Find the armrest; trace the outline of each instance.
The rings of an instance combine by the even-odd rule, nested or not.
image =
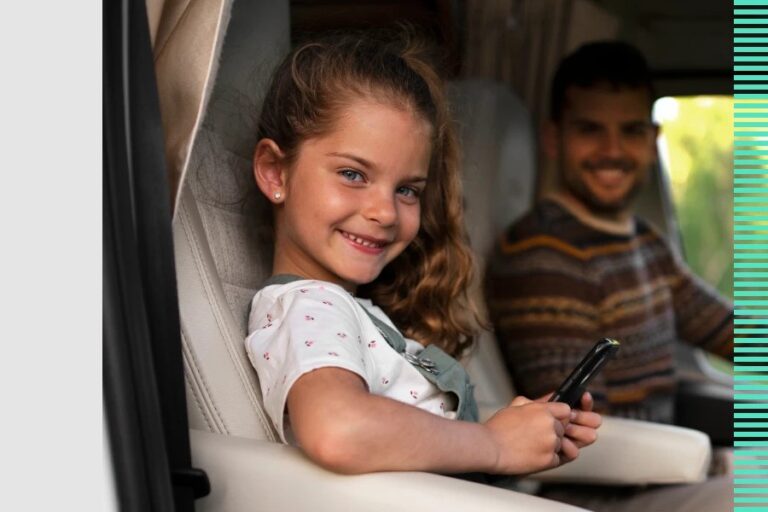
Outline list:
[[[711,449],[708,436],[702,432],[680,427],[612,417],[604,417],[603,425],[598,431],[598,439],[595,444],[583,450],[575,461],[555,469],[535,474],[530,477],[540,481],[620,485],[669,484],[700,482],[705,480],[711,457]]]
[[[286,445],[190,430],[193,464],[207,473],[211,484],[211,494],[197,502],[196,511],[256,512],[306,510],[335,512],[339,510],[357,510],[391,512],[420,510],[445,512],[473,510],[488,512],[578,512],[582,509],[524,494],[429,473],[407,472],[376,473],[363,475],[345,476],[326,471],[310,461],[297,449]]]

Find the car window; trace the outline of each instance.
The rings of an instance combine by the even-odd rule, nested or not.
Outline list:
[[[661,97],[654,105],[654,119],[661,127],[659,140],[660,162],[671,186],[672,196],[685,259],[695,273],[702,277],[726,296],[733,298],[733,257],[731,243],[733,232],[733,148],[734,144],[733,121],[733,98],[728,96]]]

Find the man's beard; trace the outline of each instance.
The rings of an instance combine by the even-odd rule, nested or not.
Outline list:
[[[636,179],[629,190],[622,197],[610,202],[603,201],[592,192],[584,181],[579,178],[581,170],[574,174],[567,173],[564,169],[561,158],[560,173],[561,182],[569,192],[595,214],[605,216],[614,216],[627,210],[639,193],[642,187],[640,180]],[[604,159],[594,163],[588,163],[583,166],[588,172],[595,172],[602,169],[619,169],[623,172],[628,173],[637,165],[628,159]]]

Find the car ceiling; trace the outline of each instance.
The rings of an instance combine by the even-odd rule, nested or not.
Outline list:
[[[592,0],[594,4],[617,16],[621,21],[618,36],[638,46],[647,57],[657,79],[657,86],[661,94],[687,94],[699,92],[730,94],[732,74],[732,3],[721,0],[672,1],[668,0]]]
[[[661,95],[712,94],[732,94],[732,3],[722,0],[561,0],[565,2],[589,2],[617,18],[620,22],[617,37],[633,43],[645,54],[654,73],[657,90]],[[406,20],[430,30],[448,51],[448,59],[455,73],[459,70],[462,25],[465,21],[464,11],[472,4],[463,0],[291,0],[292,33],[329,29],[362,28],[387,24],[397,20]],[[520,2],[532,0],[509,0]]]

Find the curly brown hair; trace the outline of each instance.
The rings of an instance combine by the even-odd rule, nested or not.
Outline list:
[[[454,356],[462,355],[471,347],[479,322],[478,310],[467,290],[473,277],[473,262],[464,227],[458,144],[441,79],[436,69],[435,49],[409,29],[392,32],[332,34],[300,45],[289,54],[275,72],[263,104],[258,127],[258,139],[269,138],[277,143],[285,155],[288,164],[293,163],[302,141],[329,132],[343,107],[356,99],[372,97],[418,113],[432,125],[432,156],[426,185],[421,198],[421,220],[419,232],[413,242],[370,283],[359,287],[358,294],[373,300],[407,336],[428,345],[435,344]]]

